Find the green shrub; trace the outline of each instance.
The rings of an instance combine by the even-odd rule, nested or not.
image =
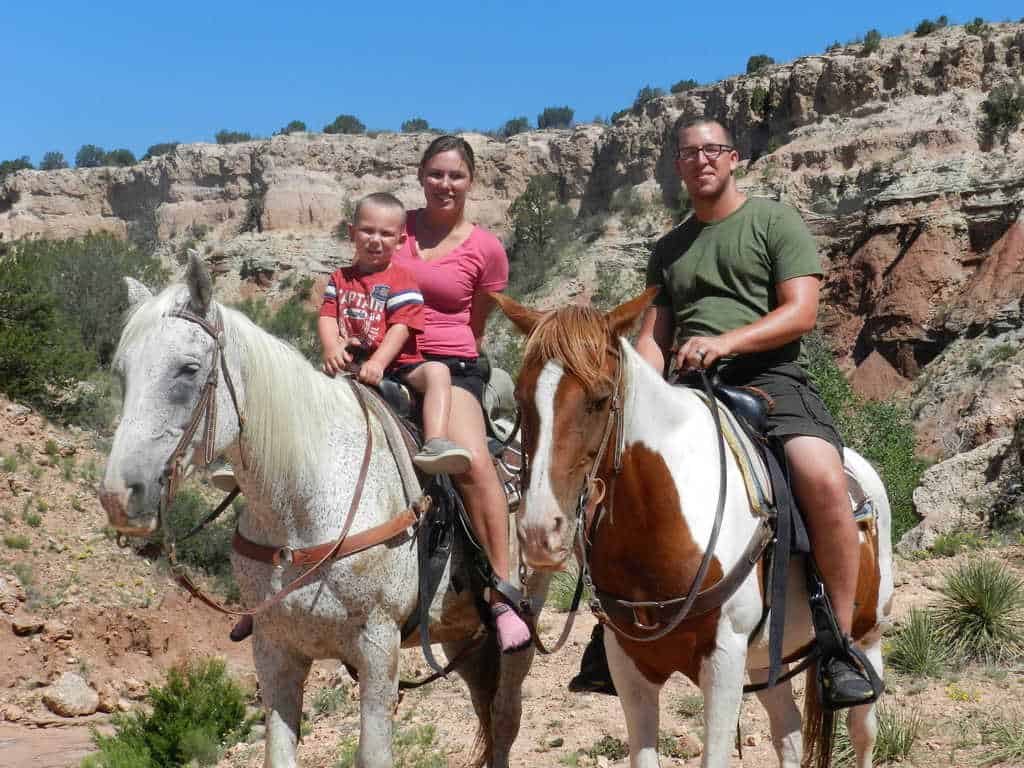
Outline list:
[[[0,463],[0,469],[5,472],[10,473],[16,472],[18,468],[18,458],[16,454],[11,454],[4,457],[2,463]]]
[[[7,176],[21,170],[29,170],[34,168],[28,156],[26,155],[12,160],[8,160],[0,162],[0,182]]]
[[[687,91],[699,87],[699,83],[695,80],[691,79],[683,79],[673,84],[670,89],[671,93],[675,94]]]
[[[955,531],[938,535],[929,550],[934,556],[943,557],[953,557],[965,550],[980,550],[984,544],[983,540],[975,533]]]
[[[61,152],[57,151],[49,151],[44,154],[39,166],[40,170],[48,171],[53,170],[68,168],[68,164]]]
[[[178,560],[185,565],[200,569],[210,575],[226,574],[231,572],[230,555],[234,525],[222,517],[189,539],[177,541],[176,550]],[[169,510],[167,526],[176,540],[183,536],[211,511],[211,507],[198,491],[187,487],[178,491]]]
[[[948,25],[948,18],[943,15],[934,20],[925,19],[920,22],[915,29],[914,33],[916,37],[921,37],[926,36]]]
[[[29,527],[36,528],[40,527],[42,523],[42,518],[37,512],[28,511],[23,514],[22,519]]]
[[[985,116],[983,122],[983,129],[992,135],[999,134],[1005,136],[1019,127],[1024,117],[1024,82],[1018,81],[1014,83],[1004,83],[992,89],[985,101],[981,105]]]
[[[81,147],[76,154],[75,161],[76,168],[85,168],[100,167],[105,164],[106,152],[99,146],[90,144],[86,144]]]
[[[950,654],[931,611],[924,609],[912,608],[906,621],[899,629],[893,639],[886,661],[890,667],[906,674],[925,677],[939,677],[945,671]]]
[[[865,33],[862,50],[862,54],[866,56],[876,52],[880,49],[882,36],[879,30],[872,28]]]
[[[603,756],[612,761],[624,759],[629,753],[627,744],[620,739],[610,735],[605,734],[587,750],[584,752],[593,759]]]
[[[994,364],[1006,361],[1015,357],[1019,350],[1018,345],[1007,343],[996,345],[988,350],[986,354],[989,360]]]
[[[538,129],[557,128],[567,128],[571,127],[574,114],[574,110],[566,105],[561,107],[548,107],[544,109],[542,113],[538,115],[537,120]]]
[[[566,570],[555,573],[551,579],[545,605],[555,612],[565,613],[570,610],[578,579],[579,569],[574,560]],[[580,604],[584,605],[589,597],[585,589]]]
[[[674,707],[675,713],[681,717],[686,718],[697,718],[702,716],[703,712],[703,694],[689,694],[680,698],[676,703]]]
[[[767,90],[759,85],[752,90],[750,98],[750,108],[751,112],[762,117],[767,118],[770,113],[770,104]]]
[[[746,66],[746,74],[753,74],[767,67],[775,64],[774,58],[764,54],[757,54],[749,57]]]
[[[944,598],[935,612],[939,631],[951,648],[966,659],[995,662],[1018,658],[1024,653],[1024,582],[999,561],[989,558],[968,560],[948,576],[942,590]]]
[[[134,165],[137,161],[134,155],[129,149],[123,148],[119,148],[106,153],[103,164],[109,166],[115,166],[122,167]]]
[[[539,288],[556,262],[555,253],[568,242],[572,227],[573,215],[570,209],[558,201],[558,178],[548,175],[532,177],[523,193],[513,202],[508,211],[513,239],[509,252],[511,285],[509,290],[519,296]]]
[[[972,21],[964,25],[965,33],[982,37],[988,36],[991,32],[991,27],[986,23],[982,17],[975,17]]]
[[[256,139],[253,135],[247,132],[237,131],[225,129],[221,129],[215,135],[215,140],[217,144],[224,145],[250,141]]]
[[[427,120],[420,117],[415,117],[402,122],[401,127],[401,132],[405,133],[416,132],[425,132],[431,130]]]
[[[5,546],[10,549],[21,550],[23,551],[29,549],[31,542],[27,536],[20,534],[8,534],[3,536],[3,539]]]
[[[983,743],[988,747],[976,765],[989,766],[1004,763],[1019,764],[1024,763],[1024,723],[1019,714],[1008,716],[1001,714],[995,714],[981,719],[980,733]]]
[[[632,108],[634,112],[639,113],[646,104],[665,95],[664,89],[646,85],[639,90],[633,103]]]
[[[320,360],[319,338],[317,334],[318,311],[307,308],[306,304],[312,284],[302,280],[296,287],[291,297],[274,311],[263,298],[243,300],[233,306],[262,328],[292,345],[309,360],[314,362]]]
[[[285,126],[275,133],[275,135],[287,135],[298,132],[306,132],[307,128],[306,124],[300,120],[292,120]]]
[[[507,121],[499,132],[502,137],[507,138],[517,134],[530,130],[529,120],[524,116],[518,116]]]
[[[65,457],[61,460],[62,476],[66,482],[70,482],[74,479],[75,459],[73,455]]]
[[[330,134],[361,134],[365,132],[365,126],[357,117],[347,114],[339,114],[332,122],[324,126],[323,132]]]
[[[351,702],[347,689],[340,687],[329,687],[318,690],[314,695],[312,701],[312,708],[315,715],[319,717],[336,713],[344,707],[348,707]]]
[[[924,728],[924,722],[918,710],[914,709],[908,710],[891,709],[883,703],[877,706],[877,733],[871,761],[872,765],[878,765],[904,761],[911,754],[914,744]],[[846,718],[841,717],[837,719],[832,764],[836,768],[849,768],[854,765],[854,752],[846,726]]]
[[[193,662],[183,668],[172,668],[163,687],[150,689],[146,699],[151,711],[114,715],[112,719],[115,729],[113,736],[104,736],[94,731],[93,739],[99,751],[82,764],[91,768],[142,768],[177,768],[193,761],[199,765],[213,765],[223,749],[246,735],[252,724],[245,722],[245,693],[229,678],[224,660],[207,659]]]
[[[623,220],[627,222],[634,220],[642,215],[648,208],[650,204],[631,187],[620,187],[614,191],[609,202],[609,210],[620,213]]]
[[[175,151],[180,142],[167,142],[159,143],[149,146],[145,154],[142,159],[144,160],[169,154]]]
[[[808,374],[819,390],[823,400],[833,417],[844,443],[855,450],[871,463],[879,473],[885,484],[892,512],[892,541],[896,541],[919,521],[913,509],[912,495],[927,464],[915,454],[916,446],[909,410],[903,405],[891,402],[866,401],[857,396],[836,363],[820,334],[815,333],[805,338],[805,350],[808,356]]]

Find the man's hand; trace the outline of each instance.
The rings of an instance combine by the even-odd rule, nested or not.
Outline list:
[[[371,386],[378,386],[383,377],[383,367],[371,357],[361,364],[358,374],[358,380],[362,383]]]
[[[352,354],[348,347],[360,347],[359,339],[351,337],[338,337],[335,345],[325,345],[322,355],[324,373],[332,377],[339,373],[344,371],[352,360]]]
[[[733,351],[726,335],[713,337],[699,336],[691,337],[680,347],[675,356],[675,363],[677,370],[696,370],[702,368],[708,368],[721,358],[732,355]]]

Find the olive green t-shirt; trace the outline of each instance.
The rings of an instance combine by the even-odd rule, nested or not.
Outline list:
[[[750,197],[728,217],[711,223],[703,223],[693,215],[658,241],[649,260],[646,281],[648,286],[662,286],[653,304],[673,308],[676,342],[692,336],[715,336],[756,321],[778,306],[776,285],[791,278],[812,275],[823,275],[814,240],[796,210],[789,206],[769,199]],[[785,362],[804,363],[800,339],[770,352],[747,356],[736,361],[741,367],[758,369]]]

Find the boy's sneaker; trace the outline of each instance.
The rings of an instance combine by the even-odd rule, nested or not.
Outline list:
[[[466,472],[470,466],[471,455],[467,450],[444,438],[432,438],[425,443],[420,451],[413,459],[414,464],[424,473],[433,475],[440,474],[456,475]]]

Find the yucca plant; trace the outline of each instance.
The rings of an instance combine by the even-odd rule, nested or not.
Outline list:
[[[914,608],[910,612],[906,622],[901,626],[892,641],[887,660],[889,666],[898,671],[914,676],[939,677],[945,669],[949,659],[950,651],[938,630],[937,624],[931,610]]]
[[[877,722],[877,734],[872,756],[872,764],[884,764],[903,761],[909,756],[923,727],[923,721],[917,709],[904,710],[892,710],[880,703],[876,708]],[[855,753],[846,726],[846,717],[837,720],[832,761],[833,768],[849,768],[854,765]]]
[[[1016,658],[1024,653],[1024,582],[998,561],[988,557],[966,562],[948,576],[942,590],[945,597],[935,612],[939,633],[955,652],[967,659],[985,662],[998,662]]]
[[[553,611],[564,613],[569,611],[577,583],[579,571],[577,562],[572,560],[565,571],[556,572],[551,579],[547,597],[546,605]],[[580,602],[581,607],[586,604],[589,594],[585,589]]]
[[[981,729],[982,741],[990,747],[986,752],[976,763],[982,766],[989,766],[1001,763],[1008,763],[1019,764],[1024,763],[1024,721],[1018,716],[1009,717],[997,715],[982,722]]]

